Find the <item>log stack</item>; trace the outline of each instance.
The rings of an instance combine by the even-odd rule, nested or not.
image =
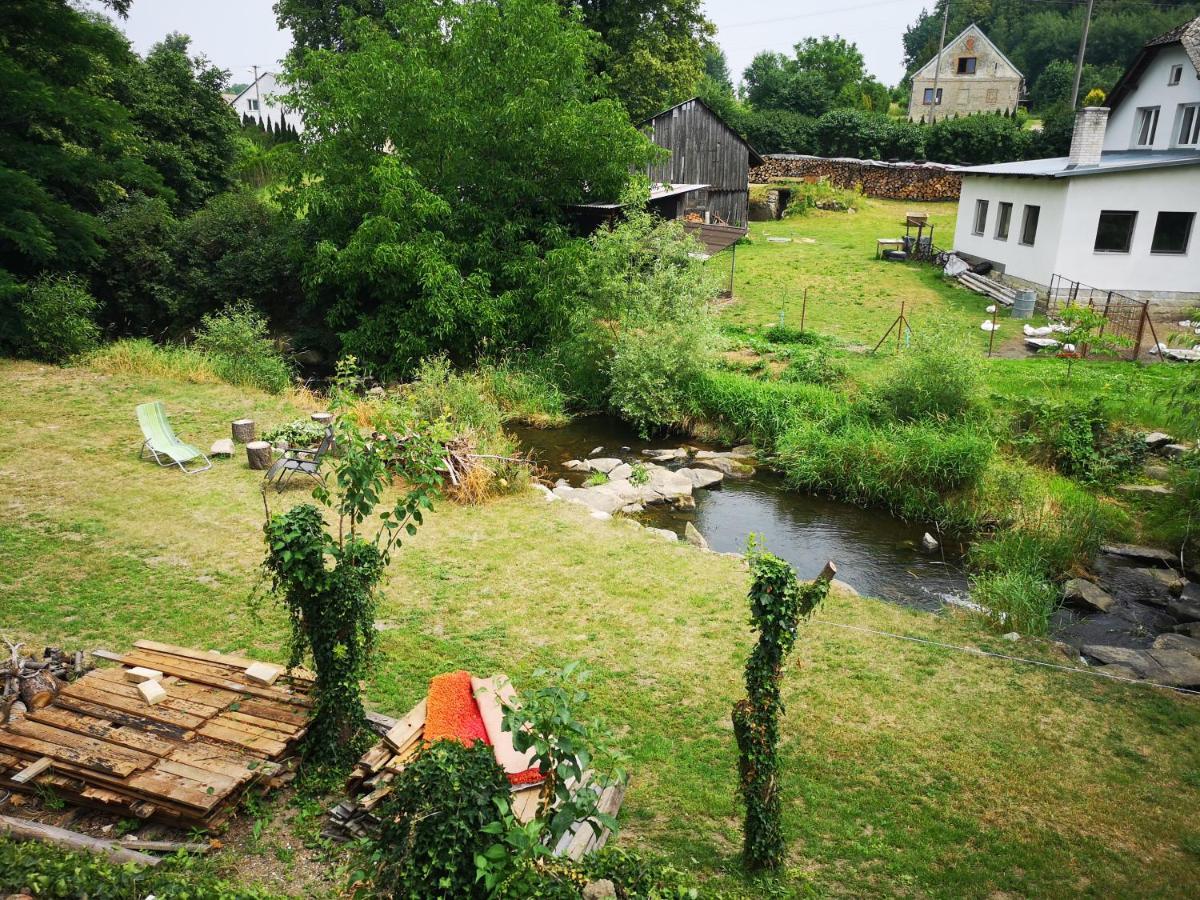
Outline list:
[[[838,188],[859,189],[869,197],[927,202],[958,200],[961,187],[961,175],[957,167],[934,163],[886,162],[845,158],[829,158],[788,154],[766,156],[764,164],[751,170],[750,183],[769,183],[781,179],[797,179],[814,182],[825,179]]]
[[[0,662],[0,723],[4,722],[14,711],[19,714],[29,709],[40,709],[50,704],[58,694],[63,684],[81,676],[93,666],[81,651],[71,653],[56,647],[46,647],[40,659],[21,653],[22,644],[7,642],[8,656]]]

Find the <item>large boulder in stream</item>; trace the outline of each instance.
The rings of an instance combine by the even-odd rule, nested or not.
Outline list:
[[[694,460],[693,465],[697,467],[702,467],[716,470],[729,477],[740,479],[750,478],[756,473],[754,468],[731,457],[714,455],[702,457],[698,453]]]
[[[677,473],[690,479],[694,490],[708,488],[721,483],[724,477],[723,473],[714,469],[706,468],[682,468],[677,470]]]
[[[1074,608],[1085,609],[1092,609],[1102,612],[1108,612],[1116,603],[1115,599],[1097,585],[1084,579],[1072,579],[1064,585],[1064,603]]]
[[[674,503],[684,498],[692,498],[692,480],[684,475],[658,466],[648,467],[648,482],[638,488],[642,502],[648,505]]]
[[[614,458],[591,458],[585,461],[585,465],[587,469],[593,472],[601,472],[605,474],[609,474],[619,466],[623,465],[622,459]]]

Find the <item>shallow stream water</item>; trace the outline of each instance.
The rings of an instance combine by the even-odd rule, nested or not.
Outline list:
[[[903,522],[881,511],[863,508],[789,490],[780,476],[762,467],[748,480],[725,479],[720,487],[695,491],[696,509],[687,512],[652,507],[637,517],[644,523],[681,533],[690,520],[717,552],[744,552],[748,535],[757,534],[768,549],[793,565],[802,579],[814,577],[828,559],[838,564],[838,577],[863,594],[926,610],[939,610],[945,603],[967,598],[967,582],[962,563],[964,545],[946,536],[937,552],[923,552],[919,541],[930,526]],[[562,477],[578,487],[586,476],[562,469],[568,459],[583,459],[590,455],[642,460],[641,449],[704,445],[677,439],[645,441],[620,421],[605,417],[584,417],[560,429],[511,429],[553,480]]]

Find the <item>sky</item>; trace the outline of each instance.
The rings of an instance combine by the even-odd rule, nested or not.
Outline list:
[[[903,74],[901,36],[923,7],[932,6],[932,0],[704,0],[706,14],[717,26],[717,41],[725,51],[735,82],[757,52],[765,49],[786,52],[803,37],[839,34],[858,45],[865,58],[868,71],[888,85],[896,83]],[[116,21],[141,54],[170,31],[180,31],[193,37],[193,52],[202,52],[220,67],[230,70],[232,82],[250,82],[252,65],[274,69],[290,45],[290,36],[277,28],[270,0],[134,0],[128,21]],[[96,8],[95,0],[86,0],[85,4]]]

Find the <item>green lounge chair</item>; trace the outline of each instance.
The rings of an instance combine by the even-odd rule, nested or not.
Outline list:
[[[149,450],[151,457],[161,466],[177,465],[185,474],[193,474],[211,469],[211,462],[197,449],[183,442],[174,434],[161,400],[136,406],[137,417],[145,439],[139,452],[139,459]],[[204,465],[188,467],[184,464],[198,459],[203,461]]]

